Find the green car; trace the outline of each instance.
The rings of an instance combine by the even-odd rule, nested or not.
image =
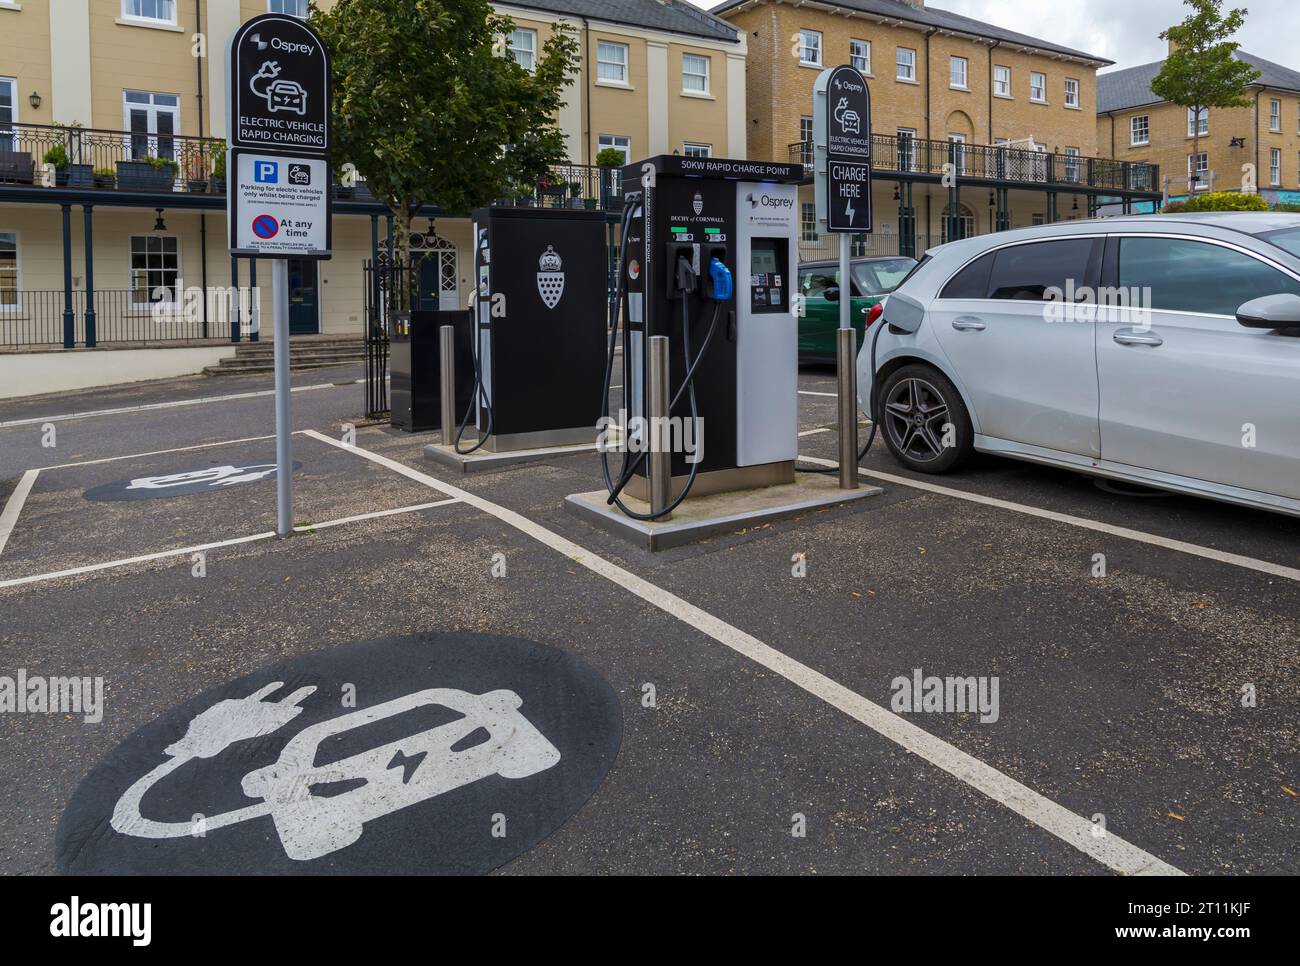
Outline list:
[[[804,300],[804,312],[799,324],[799,358],[801,362],[834,362],[836,357],[836,331],[839,326],[840,300],[838,261],[803,262],[799,268],[799,290]],[[898,286],[917,264],[913,258],[893,256],[856,258],[851,261],[852,301],[851,318],[858,335],[859,350],[864,344],[865,321],[869,311]]]

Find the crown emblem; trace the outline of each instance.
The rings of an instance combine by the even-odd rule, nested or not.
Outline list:
[[[562,270],[562,261],[559,255],[554,251],[553,246],[549,245],[539,260],[539,269],[543,272],[558,272]]]

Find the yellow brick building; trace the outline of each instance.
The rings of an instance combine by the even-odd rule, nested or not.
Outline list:
[[[1260,77],[1243,92],[1250,106],[1205,110],[1197,120],[1190,109],[1162,101],[1149,88],[1164,61],[1100,74],[1098,81],[1097,139],[1103,151],[1118,159],[1154,162],[1163,171],[1162,187],[1172,201],[1188,197],[1191,178],[1195,190],[1240,190],[1251,180],[1265,199],[1274,204],[1300,204],[1300,72],[1239,50],[1234,56],[1260,70]],[[1192,156],[1194,125],[1201,131],[1195,163]]]
[[[749,156],[756,159],[811,161],[814,82],[823,69],[851,62],[862,70],[872,91],[874,236],[859,239],[859,251],[912,254],[949,237],[1087,216],[1098,204],[1128,195],[1135,199],[1147,191],[1152,172],[1099,159],[1095,122],[1097,70],[1111,63],[1103,58],[932,7],[921,0],[729,0],[712,11],[744,31],[749,49],[747,88]],[[815,224],[812,188],[803,189],[804,221],[802,251],[805,258],[829,255],[834,248]],[[955,190],[943,185],[943,164],[953,164]]]
[[[241,22],[265,13],[307,16],[308,0],[0,0],[0,350],[64,344],[65,320],[71,316],[73,343],[85,345],[87,308],[95,307],[98,343],[230,338],[230,314],[218,306],[201,321],[158,325],[156,288],[248,286],[256,264],[227,255],[224,183],[213,171],[226,131],[225,46]],[[738,30],[682,0],[515,0],[494,5],[516,22],[505,53],[529,67],[558,22],[573,28],[582,48],[581,68],[556,119],[569,145],[569,161],[528,202],[606,208],[613,219],[621,200],[611,178],[592,166],[601,148],[616,148],[630,160],[673,151],[743,157],[746,151],[745,66],[748,45]],[[388,245],[388,214],[361,186],[336,198],[333,260],[291,263],[294,333],[363,334],[363,263]],[[469,298],[470,226],[465,213],[430,210],[416,224],[439,267],[427,277],[431,307],[462,308]],[[149,159],[175,163],[161,182],[149,179]],[[269,266],[261,265],[262,313],[269,323]],[[68,155],[63,162],[45,160],[56,147]],[[125,357],[109,355],[92,364],[101,368]],[[240,318],[244,338],[257,319]],[[204,347],[203,360],[228,349]]]

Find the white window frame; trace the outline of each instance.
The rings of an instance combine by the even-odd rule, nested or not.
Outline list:
[[[1190,191],[1194,185],[1197,189],[1203,185],[1208,185],[1209,164],[1207,151],[1202,151],[1197,155],[1187,154],[1187,179]],[[1193,158],[1196,158],[1196,167],[1193,171]],[[1200,159],[1204,159],[1204,167],[1201,167]],[[1204,171],[1204,177],[1201,176]]]
[[[1081,104],[1080,100],[1081,92],[1080,83],[1077,79],[1071,78],[1064,78],[1064,99],[1065,107],[1069,109],[1081,109]]]
[[[816,204],[812,202],[802,202],[800,209],[800,242],[812,244],[820,241],[816,211]]]
[[[916,49],[900,46],[896,48],[896,80],[908,83],[917,83],[917,53]],[[903,58],[904,53],[911,55],[905,62]],[[908,73],[903,73],[904,69]]]
[[[872,76],[871,63],[871,41],[862,39],[850,38],[850,64],[855,67],[863,74],[867,76]],[[862,61],[862,66],[859,66],[858,61]]]
[[[165,310],[177,310],[183,302],[183,294],[176,291],[177,285],[171,286],[172,301],[149,301],[142,303],[134,301],[133,296],[136,290],[134,284],[134,274],[137,270],[132,265],[134,252],[133,245],[135,239],[145,239],[147,249],[147,241],[150,237],[175,240],[176,249],[176,282],[182,281],[184,275],[183,266],[182,241],[179,234],[170,232],[149,232],[128,235],[127,253],[128,257],[127,274],[127,312],[132,313],[151,312],[158,308]],[[151,300],[153,288],[149,288],[146,293]]]
[[[1280,148],[1272,148],[1270,151],[1270,184],[1273,186],[1280,186],[1282,182],[1281,175],[1281,155],[1282,153]]]
[[[1012,89],[1012,68],[1005,65],[994,65],[994,96],[1009,99],[1013,98]],[[1000,91],[1000,87],[1005,88]]]
[[[598,134],[597,152],[609,148],[613,148],[622,152],[626,163],[630,163],[631,157],[631,136],[607,134]],[[627,142],[624,144],[615,143],[619,141]]]
[[[537,55],[537,30],[515,26],[507,40],[507,51],[511,59],[517,64],[530,72],[535,71]],[[517,45],[521,35],[529,38],[530,46],[526,48]],[[527,63],[522,62],[520,58],[526,55]]]
[[[1130,146],[1145,146],[1150,144],[1150,115],[1135,115],[1130,118]],[[1143,131],[1142,139],[1138,141],[1138,121],[1143,121],[1142,127]]]
[[[949,88],[960,90],[969,90],[969,58],[950,54],[950,71]]]
[[[309,14],[309,0],[268,0],[268,13],[276,13],[305,20]],[[299,13],[283,9],[284,5],[291,3],[297,8],[300,8],[303,12]]]
[[[909,141],[907,150],[904,155],[907,171],[915,171],[917,162],[916,153],[916,141],[918,130],[911,128],[900,127],[896,129],[896,135],[900,141],[905,139]]]
[[[0,85],[7,85],[10,92],[11,112],[10,125],[20,123],[19,112],[20,107],[17,81],[16,77],[0,76]],[[5,138],[0,137],[0,150],[13,150],[17,143],[17,133],[9,135],[9,146],[5,146]]]
[[[121,0],[120,7],[121,20],[147,24],[159,24],[171,26],[178,26],[177,15],[177,0],[153,0],[154,3],[165,3],[169,4],[171,12],[170,18],[156,17],[134,12],[134,8],[137,3],[144,4],[150,0]]]
[[[1270,132],[1276,133],[1280,133],[1282,129],[1281,116],[1281,99],[1274,98],[1270,100]]]
[[[625,87],[630,86],[629,72],[630,49],[628,44],[607,40],[597,40],[597,74],[596,81],[597,85],[621,86]],[[621,73],[621,79],[614,79],[601,76],[602,68],[617,67]],[[621,61],[608,59],[604,56],[606,51],[621,50],[622,57]]]
[[[149,137],[148,157],[158,157],[157,151],[159,137],[173,140],[173,154],[177,153],[175,139],[181,136],[180,96],[169,92],[134,90],[124,90],[122,98],[123,110],[123,129],[126,133],[126,143],[129,154],[133,137]],[[132,134],[130,119],[132,110],[142,110],[146,112],[148,131],[144,134]],[[157,118],[162,113],[171,114],[174,128],[170,134],[158,134]],[[127,101],[127,94],[141,94],[150,96],[149,104]],[[176,105],[155,104],[152,99],[159,96],[176,97]],[[180,160],[173,156],[172,160]]]
[[[801,115],[800,120],[800,139],[801,143],[807,143],[815,140],[815,132],[814,128],[815,124],[813,116],[807,115]]]
[[[683,155],[687,157],[706,158],[711,158],[713,155],[713,145],[704,143],[687,141],[683,145]]]
[[[711,92],[711,58],[706,55],[684,51],[682,59],[682,93],[691,96],[709,96]],[[697,61],[703,64],[703,73],[688,71],[687,66],[691,60]],[[698,89],[689,87],[687,83],[688,78],[702,78],[703,87]]]
[[[22,310],[22,256],[21,235],[19,231],[0,227],[0,236],[12,235],[14,242],[14,260],[15,274],[14,278],[15,290],[15,302],[11,306],[0,302],[0,316],[7,314],[19,314]]]
[[[956,156],[958,160],[958,174],[963,175],[967,174],[967,158],[965,150],[968,140],[966,134],[950,133],[947,138],[949,144],[958,144],[963,146],[956,151]]]
[[[821,67],[823,54],[823,36],[822,32],[801,27],[800,32],[799,61],[801,66]],[[815,53],[815,57],[810,60],[808,56],[809,52]]]
[[[1047,76],[1045,72],[1030,71],[1029,98],[1032,103],[1047,104]],[[1034,95],[1037,89],[1038,96]]]
[[[1201,129],[1198,135],[1203,137],[1209,135],[1209,107],[1204,107],[1200,109],[1201,113],[1199,120],[1199,125]],[[1193,137],[1196,133],[1197,121],[1194,108],[1189,107],[1187,110],[1187,137]]]

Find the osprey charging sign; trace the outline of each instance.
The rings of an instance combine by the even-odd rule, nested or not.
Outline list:
[[[330,104],[332,93],[329,57],[318,34],[301,19],[269,13],[246,22],[231,39],[228,58],[229,154],[227,169],[232,175],[227,200],[230,253],[247,256],[328,258],[332,243],[332,194],[330,154]]]
[[[870,92],[862,73],[852,66],[841,66],[823,72],[815,87],[816,172],[818,217],[825,220],[828,232],[869,233],[873,230],[871,187],[872,153]]]

